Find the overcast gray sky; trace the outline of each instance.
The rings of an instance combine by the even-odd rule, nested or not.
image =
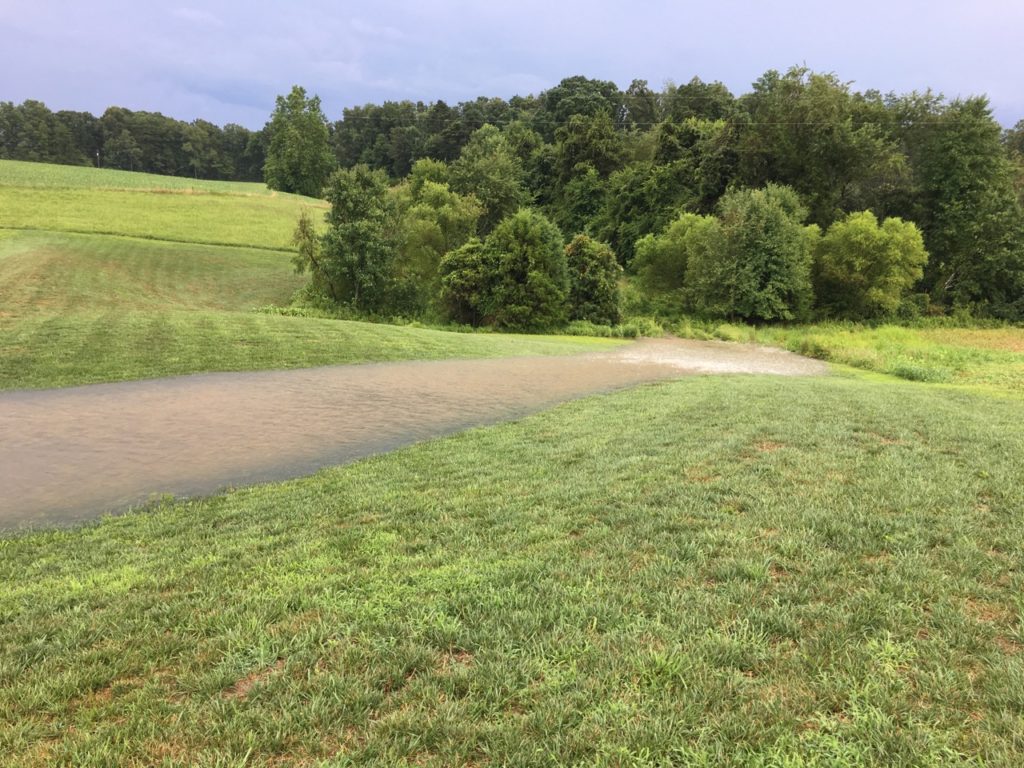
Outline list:
[[[482,95],[503,97],[538,92],[575,73],[614,81],[623,89],[639,77],[658,89],[665,81],[720,80],[739,95],[764,71],[803,63],[817,71],[832,71],[859,89],[907,91],[931,87],[949,97],[987,93],[1002,124],[1011,125],[1024,117],[1024,0],[865,0],[837,3],[826,0],[759,0],[591,2],[548,0],[518,0],[506,3],[447,0],[352,2],[345,0],[186,0],[166,2],[143,0],[0,0],[0,100],[42,99],[53,109],[81,109],[98,114],[111,105],[162,112],[184,120],[200,117],[219,123],[236,122],[255,129],[267,120],[276,96],[298,83],[321,96],[328,118],[338,119],[344,106],[403,99],[456,102]]]

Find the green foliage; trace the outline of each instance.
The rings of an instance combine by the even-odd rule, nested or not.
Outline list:
[[[598,214],[602,211],[606,203],[607,183],[590,164],[585,164],[577,167],[574,174],[556,194],[556,199],[547,207],[555,221],[563,232],[585,232]]]
[[[337,164],[330,147],[328,125],[321,109],[319,96],[307,98],[305,89],[295,85],[288,96],[277,96],[275,109],[267,126],[269,141],[264,172],[266,182],[271,188],[313,197],[320,197],[327,179]]]
[[[579,235],[565,248],[567,268],[569,276],[569,320],[588,321],[595,324],[612,326],[619,322],[620,316],[619,277],[623,271],[610,248],[605,244],[593,240],[585,235]]]
[[[603,179],[622,166],[625,158],[625,152],[622,134],[616,131],[611,116],[603,112],[591,116],[575,115],[556,130],[556,164],[559,184],[564,186],[574,175],[578,166],[584,164],[595,169]]]
[[[739,177],[744,186],[759,187],[769,182],[792,186],[807,202],[811,222],[825,228],[843,212],[874,207],[890,189],[905,178],[905,161],[896,144],[872,118],[865,103],[850,92],[849,86],[832,74],[813,73],[805,67],[793,67],[784,74],[770,70],[755,83],[753,92],[739,100],[744,111],[738,122],[740,127],[739,150],[740,154]]]
[[[659,235],[647,235],[636,243],[636,255],[631,265],[642,287],[651,294],[673,294],[681,302],[691,252],[697,249],[720,248],[721,227],[715,218],[684,212]]]
[[[789,188],[771,185],[760,190],[738,190],[725,194],[719,206],[720,226],[692,227],[686,235],[695,241],[690,245],[686,278],[687,290],[694,309],[700,314],[757,321],[795,320],[806,316],[812,300],[811,272],[812,248],[818,233],[816,228],[805,228],[802,223],[805,213],[795,192]]]
[[[984,98],[956,101],[941,111],[932,130],[923,132],[916,150],[919,156],[915,167],[919,189],[919,220],[930,257],[924,279],[935,300],[950,305],[974,306],[978,311],[1019,318],[1024,312],[1024,217],[1013,186],[1013,169],[1001,142],[1001,132]]]
[[[495,266],[493,257],[478,238],[473,238],[459,248],[445,254],[439,264],[441,301],[448,318],[457,323],[477,326],[482,324],[488,303],[489,292],[493,283]]]
[[[326,216],[327,230],[318,236],[307,219],[300,220],[295,239],[299,249],[296,259],[297,269],[311,271],[314,289],[322,290],[331,301],[348,305],[360,312],[383,313],[391,311],[397,298],[397,284],[394,266],[400,242],[397,206],[390,192],[386,174],[363,165],[335,172],[328,181],[324,195],[332,206]]]
[[[597,236],[608,243],[624,265],[630,266],[635,254],[635,245],[640,238],[663,229],[682,208],[691,208],[697,199],[691,167],[685,161],[666,165],[658,165],[646,162],[634,163],[612,174],[608,181],[604,207],[592,227]]]
[[[440,277],[438,269],[442,256],[466,243],[475,234],[482,209],[474,197],[460,195],[451,191],[446,184],[425,180],[411,183],[409,189],[411,198],[401,217],[401,241],[394,267],[396,280],[409,303],[406,308],[411,314],[422,315],[432,308],[440,293]]]
[[[537,331],[559,327],[566,321],[569,284],[563,236],[558,227],[540,213],[529,209],[523,209],[502,221],[488,237],[484,246],[493,260],[493,284],[484,303],[486,314],[497,328],[512,330]]]
[[[854,320],[882,317],[896,312],[902,300],[921,277],[928,257],[921,234],[914,224],[894,217],[887,219],[880,225],[873,213],[867,211],[848,215],[845,219],[835,222],[818,242],[814,268],[816,302],[829,316]]]
[[[484,212],[480,222],[480,234],[487,234],[504,218],[528,203],[529,195],[524,185],[524,172],[522,164],[498,129],[490,125],[485,125],[475,132],[450,169],[450,185],[453,190],[464,195],[473,195],[483,206]]]
[[[574,116],[593,117],[601,115],[617,120],[622,114],[623,96],[614,82],[590,79],[582,76],[572,76],[564,79],[556,86],[544,92],[539,99],[539,106],[533,120],[534,128],[549,142],[554,140],[557,129],[569,123]]]

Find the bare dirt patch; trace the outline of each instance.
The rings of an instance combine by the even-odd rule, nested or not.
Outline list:
[[[271,677],[285,668],[285,661],[282,659],[278,659],[274,664],[269,667],[255,671],[244,677],[222,692],[222,696],[227,699],[238,700],[246,698],[255,686]]]

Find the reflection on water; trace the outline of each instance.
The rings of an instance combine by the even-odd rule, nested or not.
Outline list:
[[[372,364],[256,373],[214,374],[43,391],[0,393],[0,528],[68,523],[127,508],[164,494],[183,496],[211,493],[226,486],[289,478],[421,440],[524,415],[574,397],[699,372],[819,373],[821,365],[780,351],[713,343],[649,340],[610,352],[576,356]]]

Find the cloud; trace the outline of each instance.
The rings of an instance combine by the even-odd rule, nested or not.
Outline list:
[[[172,10],[171,15],[176,18],[200,27],[213,28],[220,28],[224,27],[224,22],[217,16],[207,11],[186,7],[180,7]]]

